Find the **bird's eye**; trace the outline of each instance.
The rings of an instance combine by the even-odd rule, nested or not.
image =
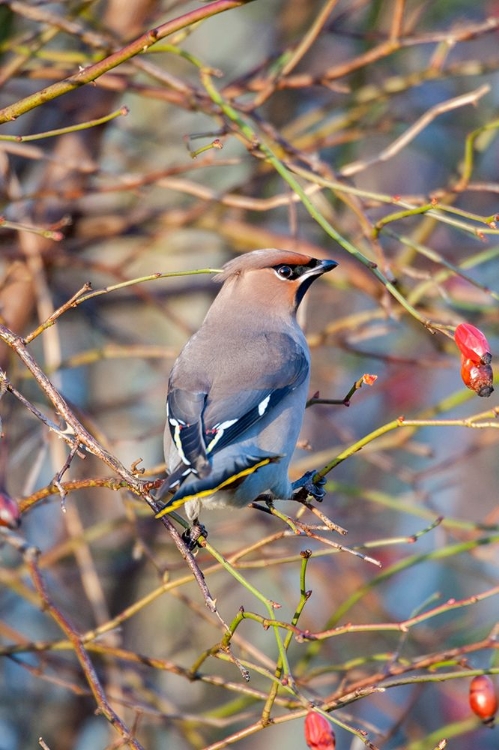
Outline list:
[[[286,265],[282,265],[277,268],[277,274],[283,279],[290,279],[293,275],[293,270],[290,266]]]

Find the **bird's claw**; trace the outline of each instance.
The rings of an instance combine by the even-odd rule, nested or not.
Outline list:
[[[306,500],[308,496],[312,496],[317,502],[322,502],[323,499],[326,493],[324,487],[327,481],[326,478],[322,477],[318,480],[316,482],[312,481],[317,472],[315,471],[307,471],[300,479],[293,482],[292,487],[293,488],[292,499],[297,500]]]
[[[206,538],[208,535],[207,529],[203,525],[196,521],[192,526],[186,529],[185,530],[182,535],[182,539],[186,545],[189,552],[193,552],[196,548],[201,546],[198,541],[201,536]]]

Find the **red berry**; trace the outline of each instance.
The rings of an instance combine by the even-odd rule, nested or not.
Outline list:
[[[305,739],[308,747],[312,750],[335,750],[336,744],[335,736],[333,731],[331,725],[325,717],[315,711],[310,711],[305,718]]]
[[[5,526],[12,530],[17,529],[21,522],[21,518],[18,506],[14,499],[4,490],[0,490],[0,526]]]
[[[490,364],[478,364],[462,355],[461,362],[461,376],[463,381],[466,386],[477,393],[480,397],[489,397],[494,390],[493,385],[493,372]]]
[[[490,364],[492,357],[490,350],[490,346],[484,334],[476,327],[468,323],[457,325],[454,336],[456,344],[465,358],[471,360],[473,363],[486,365]]]
[[[492,727],[494,723],[494,718],[498,708],[498,702],[493,681],[486,675],[480,675],[472,678],[469,689],[469,702],[471,710],[481,719],[484,724]]]

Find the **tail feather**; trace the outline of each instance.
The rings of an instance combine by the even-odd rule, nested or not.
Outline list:
[[[185,475],[186,466],[180,467],[171,474],[160,489],[156,499],[161,500],[169,491],[174,493],[163,508],[156,515],[157,519],[175,510],[188,501],[196,498],[201,499],[212,495],[221,490],[235,487],[247,477],[262,467],[279,461],[283,456],[273,454],[263,454],[259,455],[248,455],[235,458],[220,471],[212,471],[204,478],[191,473],[181,481],[182,474],[180,468]],[[180,488],[176,488],[180,481]]]

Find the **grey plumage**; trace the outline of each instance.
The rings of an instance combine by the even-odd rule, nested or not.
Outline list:
[[[161,488],[158,500],[174,493],[158,516],[185,504],[188,518],[196,521],[201,508],[243,507],[265,492],[280,500],[292,496],[293,487],[288,478],[288,469],[301,426],[309,387],[310,355],[304,335],[296,320],[296,310],[306,290],[315,278],[337,266],[334,261],[320,261],[299,253],[269,249],[254,251],[230,261],[215,279],[224,283],[198,332],[188,341],[174,365],[169,380],[164,448],[169,475]]]

